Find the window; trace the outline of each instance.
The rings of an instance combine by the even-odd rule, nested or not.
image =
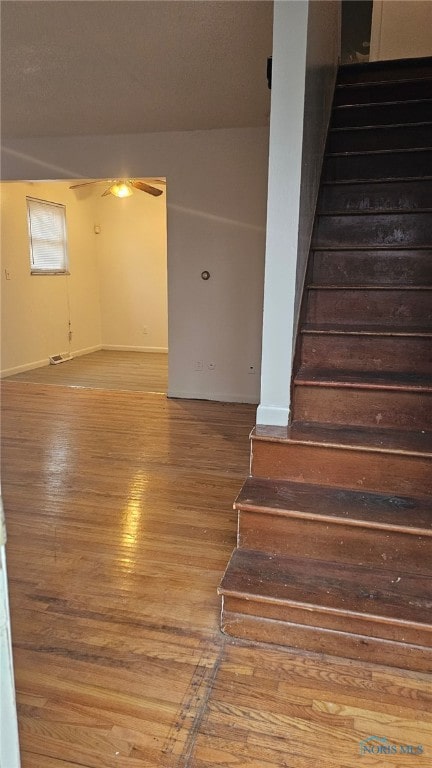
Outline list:
[[[28,225],[29,231],[31,274],[53,274],[66,273],[68,269],[66,239],[66,214],[64,205],[27,197]]]

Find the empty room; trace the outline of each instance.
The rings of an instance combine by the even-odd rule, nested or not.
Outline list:
[[[1,669],[0,768],[311,768],[430,766],[432,750],[431,482],[432,152],[430,146],[432,87],[431,2],[404,1],[271,0],[2,0],[1,329],[1,491],[0,647]]]

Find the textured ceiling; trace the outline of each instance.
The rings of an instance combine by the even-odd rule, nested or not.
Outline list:
[[[185,130],[264,125],[268,123],[269,97],[266,80],[266,60],[272,49],[272,3],[265,0],[184,1],[146,0],[2,0],[1,7],[2,136],[7,137],[29,137]]]

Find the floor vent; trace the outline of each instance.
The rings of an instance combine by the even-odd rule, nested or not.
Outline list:
[[[59,364],[63,362],[68,361],[73,359],[73,356],[70,354],[58,354],[56,355],[50,356],[49,359],[50,364],[55,365]]]

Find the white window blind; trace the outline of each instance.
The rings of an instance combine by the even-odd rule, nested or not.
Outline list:
[[[67,271],[66,226],[65,206],[59,204],[32,198],[27,198],[28,222],[29,232],[31,273],[63,273]]]

